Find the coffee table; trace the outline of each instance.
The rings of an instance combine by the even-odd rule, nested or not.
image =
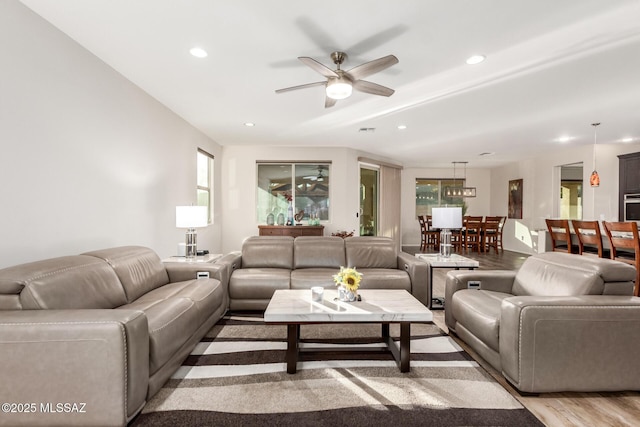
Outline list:
[[[444,257],[438,254],[415,254],[415,257],[427,263],[429,267],[429,281],[428,285],[432,296],[429,302],[429,309],[434,310],[443,310],[445,305],[444,297],[433,297],[432,293],[433,285],[433,268],[446,268],[459,270],[459,269],[463,268],[471,270],[479,268],[479,261],[456,254],[452,254],[448,257]],[[434,301],[440,304],[437,306],[433,304]]]
[[[343,302],[338,300],[338,290],[326,288],[322,302],[314,302],[311,297],[311,290],[276,290],[264,314],[264,321],[268,324],[287,324],[287,350],[286,355],[287,373],[296,374],[298,357],[301,352],[307,353],[318,352],[318,349],[306,349],[300,347],[300,327],[304,324],[365,323],[380,323],[382,339],[393,356],[401,372],[410,372],[410,322],[432,322],[432,313],[406,290],[370,289],[362,289],[358,291],[362,301],[352,302]],[[396,345],[389,333],[389,326],[392,322],[400,324],[400,345]],[[378,349],[358,348],[357,351],[381,351]],[[355,351],[353,347],[343,351]]]

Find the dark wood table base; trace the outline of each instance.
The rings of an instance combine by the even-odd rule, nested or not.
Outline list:
[[[327,347],[320,349],[306,349],[300,347],[300,323],[287,324],[287,349],[286,354],[287,372],[294,375],[297,371],[297,363],[301,353],[309,354],[326,352],[330,351],[353,352],[378,352],[382,351],[391,353],[401,372],[405,373],[410,371],[410,340],[411,336],[410,331],[411,322],[393,322],[400,324],[400,347],[396,346],[394,339],[390,336],[389,329],[390,323],[381,323],[382,339],[387,348],[349,347]]]

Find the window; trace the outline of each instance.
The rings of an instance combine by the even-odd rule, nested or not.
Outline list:
[[[465,186],[465,181],[460,179],[428,179],[418,178],[416,181],[416,216],[425,215],[431,215],[431,208],[447,205],[450,206],[462,206],[465,212],[464,200],[462,197],[446,196],[446,188],[460,188]]]
[[[197,206],[206,206],[208,213],[208,222],[209,224],[213,223],[213,193],[212,189],[213,179],[213,161],[214,157],[210,154],[198,148],[197,157]]]
[[[292,201],[295,213],[303,212],[302,220],[307,220],[314,218],[325,221],[329,220],[329,195],[330,163],[257,163],[257,222],[266,223],[269,213],[273,215],[275,224],[279,224],[278,217],[281,213],[286,222],[289,197]]]

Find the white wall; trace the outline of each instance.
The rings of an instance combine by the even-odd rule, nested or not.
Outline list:
[[[432,168],[404,168],[402,176],[402,245],[420,245],[420,230],[416,214],[416,206],[415,202],[416,192],[416,178],[429,178],[442,179],[453,178],[453,168],[440,169]],[[473,169],[467,168],[466,175],[466,186],[475,186],[477,195],[475,198],[468,198],[464,199],[468,207],[466,214],[470,215],[497,215],[497,213],[493,213],[490,205],[492,187],[490,183],[491,170],[485,169]],[[457,169],[456,174],[456,178],[462,178],[461,171]]]
[[[539,251],[538,244],[538,230],[546,230],[545,219],[558,217],[558,208],[559,188],[553,183],[557,181],[559,166],[583,161],[583,177],[585,184],[583,194],[583,220],[597,220],[618,221],[619,155],[640,151],[640,144],[609,144],[597,146],[597,169],[601,179],[600,187],[593,188],[588,185],[593,166],[593,145],[560,149],[548,152],[542,156],[496,168],[491,170],[491,203],[494,215],[506,215],[508,202],[508,180],[523,178],[523,216],[522,220],[508,219],[505,227],[503,236],[505,249],[531,254]]]
[[[0,7],[0,198],[2,205],[0,212],[0,267],[46,258],[119,245],[136,244],[150,246],[163,257],[174,254],[178,242],[184,240],[184,230],[175,229],[175,205],[195,203],[196,167],[196,150],[199,146],[216,156],[216,195],[220,194],[220,147],[17,1],[1,1]],[[200,231],[199,247],[220,251],[220,211],[216,208],[216,224]],[[213,202],[220,207],[218,196]]]

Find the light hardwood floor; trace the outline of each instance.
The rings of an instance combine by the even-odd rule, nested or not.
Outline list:
[[[609,426],[613,427],[624,426],[635,427],[640,426],[640,392],[573,393],[544,393],[534,396],[524,396],[519,394],[501,375],[465,344],[456,337],[452,336],[460,345],[508,391],[546,425],[550,427],[575,426],[586,427],[594,427]],[[461,254],[467,257],[477,259],[482,270],[500,269],[505,270],[517,270],[528,256],[519,253],[506,251],[496,255],[492,250],[489,254],[467,253]],[[434,269],[434,276],[433,295],[444,295],[444,281],[447,269]],[[448,332],[444,319],[444,311],[433,311],[435,325],[439,326],[443,331]],[[403,247],[404,251],[413,254],[419,251],[419,247]]]

